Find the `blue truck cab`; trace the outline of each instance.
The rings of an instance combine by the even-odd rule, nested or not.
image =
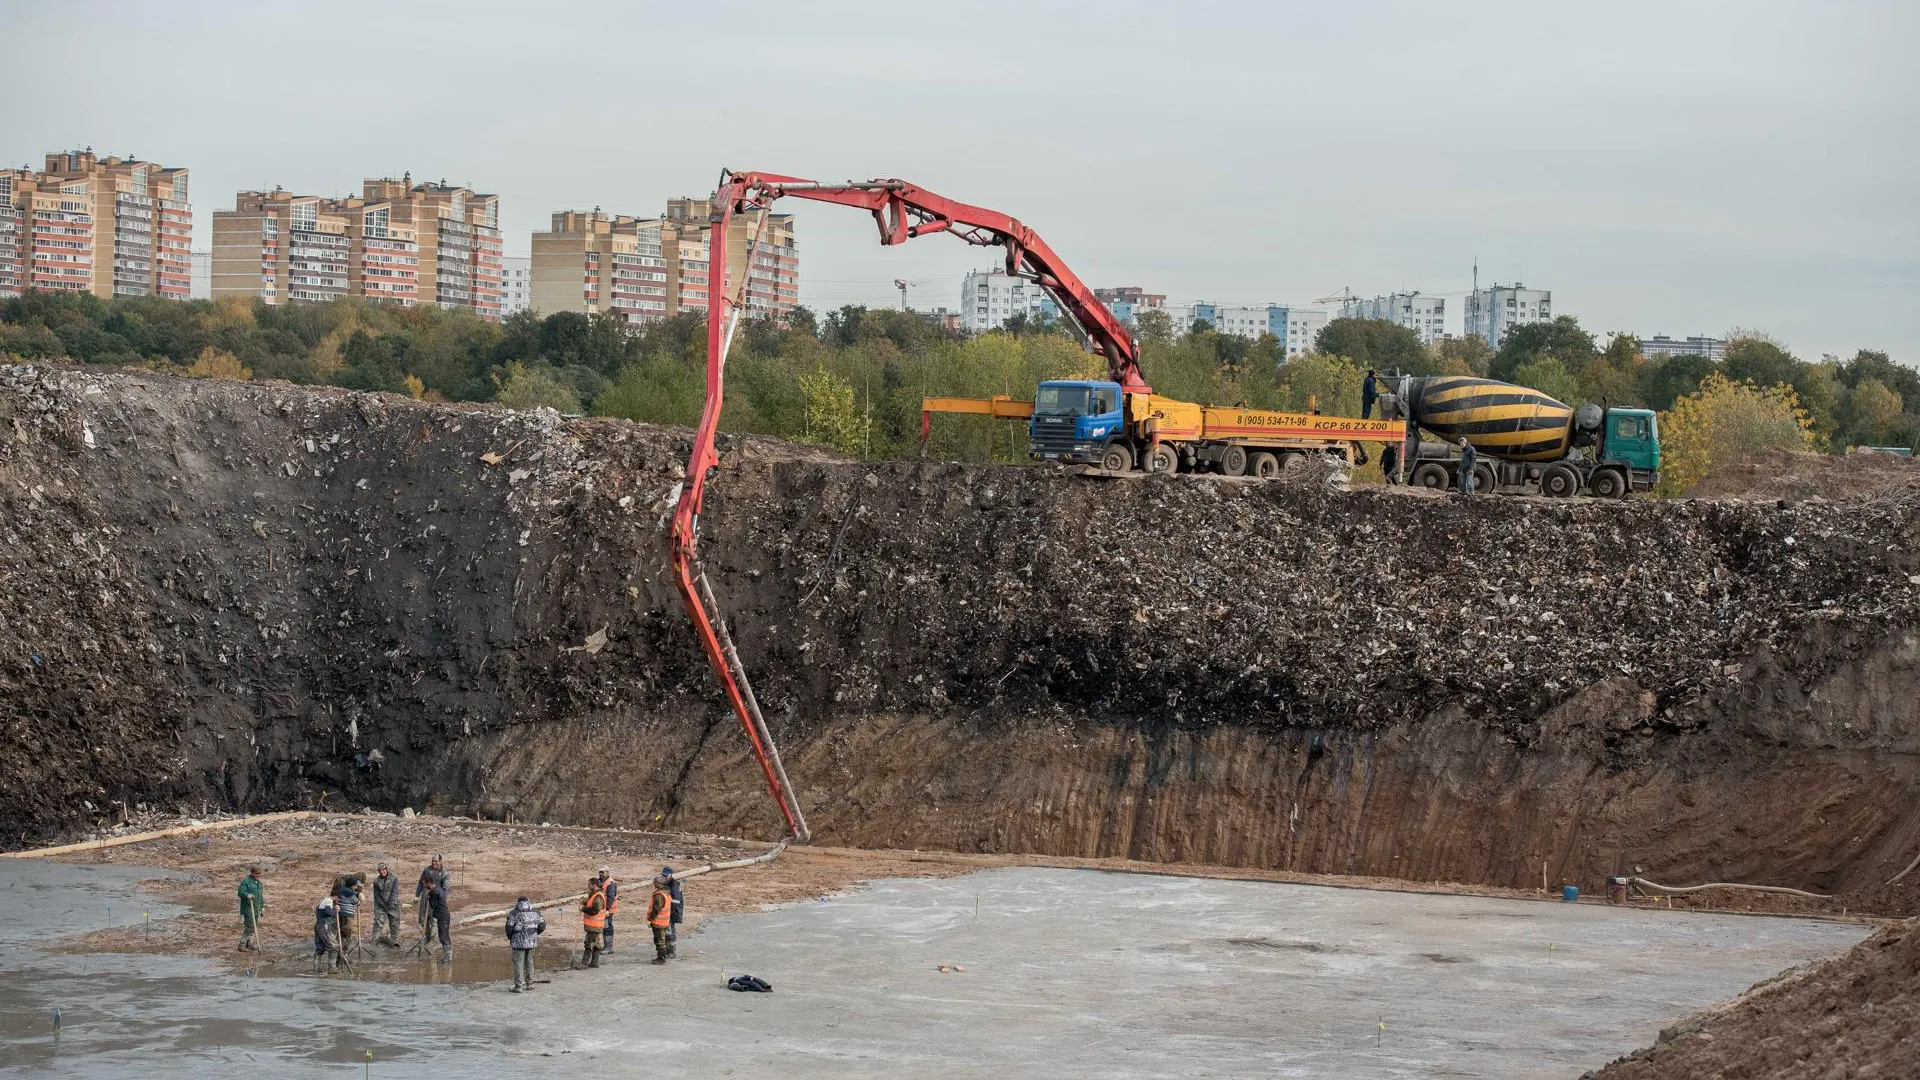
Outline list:
[[[1030,453],[1034,459],[1075,463],[1094,463],[1100,460],[1108,442],[1125,435],[1124,396],[1118,383],[1110,381],[1080,380],[1055,380],[1041,383],[1035,397],[1030,425]]]

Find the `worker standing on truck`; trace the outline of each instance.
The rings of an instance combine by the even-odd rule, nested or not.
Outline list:
[[[1459,491],[1464,496],[1471,496],[1475,493],[1476,479],[1477,452],[1465,436],[1459,440],[1460,453],[1459,466]]]
[[[260,867],[252,865],[238,886],[237,891],[242,922],[242,938],[238,948],[242,951],[258,951],[255,940],[259,918],[264,914],[264,887],[260,877]]]
[[[1370,419],[1372,411],[1378,396],[1376,371],[1368,368],[1361,390],[1361,419]]]

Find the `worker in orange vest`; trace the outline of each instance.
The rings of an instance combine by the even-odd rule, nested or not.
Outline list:
[[[604,893],[600,889],[598,877],[589,877],[586,895],[579,906],[583,917],[584,940],[582,967],[598,968],[603,942],[603,934],[606,924],[606,906]]]
[[[615,915],[617,915],[619,903],[619,882],[612,876],[609,867],[601,866],[598,870],[597,880],[604,896],[606,913],[607,918],[603,932],[603,942],[602,951],[609,954],[614,950]]]
[[[647,919],[651,929],[656,956],[651,963],[664,965],[668,960],[669,941],[669,931],[673,909],[669,878],[663,873],[654,878]]]

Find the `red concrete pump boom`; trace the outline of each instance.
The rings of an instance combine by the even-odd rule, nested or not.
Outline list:
[[[1122,323],[1031,229],[1009,215],[953,201],[894,178],[832,185],[778,174],[726,171],[712,198],[709,235],[707,384],[705,402],[673,520],[673,560],[677,584],[706,653],[744,730],[794,838],[805,842],[808,828],[699,560],[697,548],[698,518],[709,473],[718,463],[715,440],[724,397],[725,364],[735,322],[743,309],[747,273],[741,275],[740,296],[726,295],[729,224],[735,215],[763,211],[786,195],[869,210],[876,222],[882,245],[895,245],[920,236],[946,231],[973,245],[1005,247],[1007,272],[1039,283],[1085,336],[1092,350],[1106,359],[1110,376],[1129,393],[1149,393],[1139,362],[1138,345]]]

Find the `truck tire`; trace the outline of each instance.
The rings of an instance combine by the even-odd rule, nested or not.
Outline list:
[[[1107,446],[1103,451],[1100,464],[1103,471],[1114,474],[1123,474],[1133,470],[1133,453],[1129,446],[1122,442],[1115,442]]]
[[[1231,445],[1225,451],[1220,460],[1219,465],[1221,471],[1225,476],[1238,477],[1246,474],[1248,465],[1248,455],[1244,447],[1237,445]]]
[[[1447,491],[1452,485],[1451,479],[1445,467],[1435,462],[1426,462],[1415,467],[1408,480],[1410,486],[1421,487],[1437,491]]]
[[[1628,484],[1624,475],[1618,469],[1600,469],[1592,475],[1590,483],[1592,492],[1597,498],[1621,498],[1627,494]]]
[[[1280,470],[1283,475],[1295,473],[1306,466],[1306,457],[1300,453],[1288,452],[1280,455]]]
[[[1179,470],[1179,456],[1177,450],[1171,444],[1161,443],[1155,446],[1151,452],[1147,466],[1148,471],[1170,475],[1176,474]]]
[[[1280,475],[1280,467],[1278,459],[1271,452],[1259,451],[1250,456],[1250,471],[1257,477],[1264,479],[1274,478]]]
[[[1497,493],[1497,476],[1492,466],[1483,462],[1476,465],[1474,470],[1475,482],[1475,494],[1484,494],[1488,495]]]
[[[1543,473],[1540,480],[1540,489],[1543,494],[1555,498],[1565,498],[1577,495],[1580,489],[1580,479],[1578,473],[1571,467],[1561,464],[1557,464],[1547,468]]]

